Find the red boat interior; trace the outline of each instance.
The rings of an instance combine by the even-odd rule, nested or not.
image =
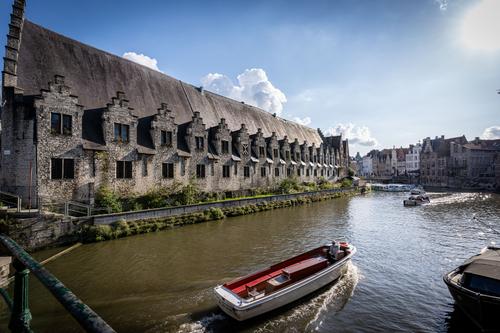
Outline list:
[[[242,298],[246,298],[263,296],[290,285],[318,272],[331,264],[331,262],[328,257],[329,246],[323,246],[276,264],[258,272],[239,278],[224,284],[224,286]]]

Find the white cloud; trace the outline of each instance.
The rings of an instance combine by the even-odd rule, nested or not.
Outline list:
[[[237,76],[238,84],[235,85],[230,78],[222,74],[216,73],[210,73],[200,79],[205,89],[212,91],[221,95],[253,105],[272,113],[281,114],[283,110],[283,104],[287,102],[285,94],[270,82],[264,70],[259,68],[247,69],[242,73]]]
[[[441,11],[446,11],[448,6],[448,0],[436,0],[434,1],[438,4]]]
[[[358,145],[369,147],[373,147],[378,143],[376,139],[372,137],[370,129],[366,126],[358,126],[354,124],[350,123],[346,124],[338,123],[336,126],[326,130],[325,133],[332,135],[338,135],[342,134],[345,138],[349,139],[349,144]]]
[[[474,6],[470,8],[463,18],[461,29],[461,37],[463,44],[467,47],[472,49],[489,50],[496,50],[500,49],[500,20],[498,16],[500,12],[500,1],[496,0],[482,0]]]
[[[126,52],[123,54],[123,58],[127,59],[155,70],[163,73],[158,67],[158,63],[156,59],[150,57],[143,54],[138,54],[134,52]]]
[[[300,117],[293,117],[293,121],[294,121],[299,124],[306,126],[310,125],[312,121],[310,117],[298,118]]]
[[[483,133],[482,136],[483,139],[500,139],[500,126],[492,126],[487,128],[486,128]]]

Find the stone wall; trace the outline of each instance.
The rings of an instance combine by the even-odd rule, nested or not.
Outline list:
[[[274,132],[267,138],[259,128],[256,133],[249,134],[244,123],[238,131],[230,131],[223,117],[217,126],[207,128],[199,112],[194,112],[191,121],[177,125],[173,113],[165,103],[161,104],[156,114],[139,119],[134,113],[125,94],[119,91],[104,108],[87,110],[79,104],[79,96],[74,96],[64,77],[56,75],[46,90],[42,90],[39,96],[28,97],[12,92],[2,116],[2,141],[1,180],[2,190],[20,195],[25,203],[31,196],[31,207],[36,207],[37,203],[51,201],[61,202],[70,200],[93,204],[98,189],[105,186],[123,195],[134,193],[144,193],[154,188],[172,188],[177,184],[184,184],[193,181],[200,190],[206,192],[233,192],[257,188],[274,186],[287,177],[296,177],[299,181],[310,182],[323,178],[334,180],[340,175],[334,165],[340,166],[340,170],[347,169],[347,160],[336,160],[333,156],[342,156],[341,150],[330,146],[300,143],[296,137],[290,145],[288,137],[280,138]],[[74,161],[72,177],[62,176],[58,178],[53,177],[53,159]],[[70,117],[71,131],[54,131],[51,118],[53,114]],[[120,176],[118,168],[124,169],[123,163],[131,163],[132,175]],[[115,133],[117,126],[126,126],[128,135],[125,139]],[[173,165],[173,175],[165,175],[162,171],[164,162]],[[169,133],[168,144],[162,142],[162,132]],[[31,163],[32,185],[28,184]],[[204,178],[200,174],[200,167],[204,168]]]

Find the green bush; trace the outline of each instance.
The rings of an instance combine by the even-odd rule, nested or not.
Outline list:
[[[344,178],[341,183],[341,187],[344,188],[351,187],[352,185],[352,180],[348,179],[349,178]]]
[[[143,195],[139,196],[136,201],[138,205],[140,205],[144,209],[159,208],[167,206],[167,199],[169,195],[166,188],[155,188],[150,190]]]
[[[288,178],[281,181],[278,186],[277,192],[280,193],[285,194],[296,193],[300,191],[300,187],[298,182],[296,178]]]
[[[101,186],[98,190],[96,194],[95,201],[97,207],[109,207],[112,212],[121,212],[123,208],[119,196],[112,190],[106,186]]]
[[[348,171],[348,176],[351,177],[355,176],[355,170],[351,168],[349,168]]]
[[[178,192],[174,194],[175,200],[175,202],[179,205],[187,205],[194,204],[199,201],[198,200],[200,193],[200,192],[194,180],[192,179],[189,183],[181,188]]]
[[[211,220],[219,220],[225,218],[224,212],[219,208],[218,208],[213,207],[205,211],[205,215]]]

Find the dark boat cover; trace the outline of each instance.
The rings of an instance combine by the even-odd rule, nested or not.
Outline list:
[[[465,273],[473,274],[490,278],[500,280],[500,248],[494,248],[490,247],[482,253],[472,257],[466,261],[464,263],[461,267]]]

